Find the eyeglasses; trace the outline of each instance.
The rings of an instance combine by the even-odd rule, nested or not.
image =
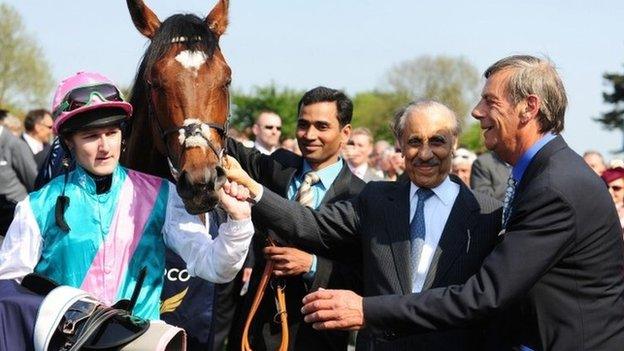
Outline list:
[[[268,130],[277,129],[279,131],[283,130],[282,129],[282,127],[280,126],[268,125],[264,125],[266,126],[262,127]]]
[[[52,129],[53,127],[53,125],[47,125],[43,123],[38,123],[41,125],[49,129]]]
[[[54,112],[54,116],[58,117],[61,113],[75,110],[76,109],[90,104],[94,96],[96,96],[105,101],[123,101],[122,94],[114,85],[108,84],[98,84],[100,85],[87,86],[76,88],[72,90],[67,94]]]
[[[624,188],[623,186],[615,185],[611,185],[613,186],[608,186],[608,189],[613,189],[611,190],[618,192],[616,191],[620,191]]]

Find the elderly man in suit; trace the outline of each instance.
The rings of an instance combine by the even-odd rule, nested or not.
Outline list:
[[[379,336],[391,331],[405,333],[424,333],[465,325],[502,310],[516,301],[521,307],[511,320],[517,323],[507,341],[514,347],[525,350],[621,350],[624,343],[624,251],[617,214],[604,184],[559,135],[563,128],[567,99],[563,85],[555,69],[549,61],[531,56],[510,56],[495,63],[485,71],[486,82],[481,100],[472,112],[484,131],[485,145],[513,167],[508,187],[502,219],[504,228],[500,234],[502,240],[485,260],[483,266],[464,284],[424,291],[415,294],[360,297],[345,291],[325,291],[305,297],[306,321],[314,323],[315,328],[361,328]],[[350,225],[333,232],[327,230],[321,226],[310,226],[313,235],[320,236],[327,244],[336,237],[348,237]],[[256,210],[265,211],[264,198]]]
[[[478,270],[484,258],[494,247],[500,226],[500,203],[484,195],[472,193],[469,188],[454,175],[449,175],[453,153],[459,132],[459,123],[453,112],[442,104],[431,101],[421,101],[409,105],[396,116],[394,130],[406,160],[406,168],[410,181],[368,183],[360,195],[351,200],[321,207],[317,212],[308,210],[294,203],[283,200],[270,191],[249,180],[242,171],[228,170],[228,176],[248,185],[259,201],[254,207],[255,215],[281,235],[295,240],[303,246],[326,251],[331,255],[339,255],[345,247],[357,247],[363,255],[363,296],[419,293],[434,288],[463,283]],[[479,350],[483,348],[484,328],[480,324],[467,328],[459,327],[454,330],[426,333],[419,335],[400,335],[388,329],[379,336],[374,330],[363,329],[358,335],[358,348],[365,350]],[[352,309],[341,309],[343,319],[354,315]]]
[[[325,87],[317,87],[305,93],[299,102],[296,135],[302,156],[281,148],[268,156],[230,140],[228,144],[228,151],[254,179],[281,196],[296,201],[310,208],[316,208],[323,204],[349,199],[358,194],[364,187],[365,183],[354,175],[339,154],[351,135],[352,102],[343,92]],[[348,250],[348,264],[337,262],[320,255],[314,255],[314,250],[306,252],[293,247],[264,247],[264,240],[258,237],[254,250],[255,263],[249,290],[254,291],[262,275],[265,256],[274,262],[275,273],[285,279],[287,310],[289,320],[290,350],[345,350],[347,346],[347,332],[321,332],[313,330],[310,325],[303,323],[303,317],[300,313],[301,300],[305,294],[321,287],[356,287],[360,286],[359,273],[350,269],[350,265],[358,266],[360,258],[356,250]],[[275,350],[281,338],[281,331],[275,317],[275,303],[270,296],[265,296],[257,320],[253,327],[251,344],[256,349]],[[249,309],[247,305],[238,311],[238,323],[234,323],[228,344],[229,350],[240,349],[240,325]],[[259,219],[253,221],[261,234],[267,234],[265,223]],[[247,299],[251,298],[254,294],[247,294]]]

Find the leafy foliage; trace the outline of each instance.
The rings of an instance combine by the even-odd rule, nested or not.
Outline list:
[[[290,137],[294,136],[296,126],[297,114],[297,105],[304,92],[288,88],[279,88],[274,83],[263,87],[255,87],[249,94],[239,90],[232,91],[232,100],[233,106],[231,122],[235,128],[241,131],[253,126],[255,117],[262,111],[269,110],[278,114],[282,119],[282,135],[286,137]]]
[[[53,81],[49,65],[45,59],[42,51],[35,39],[26,32],[20,14],[13,8],[6,4],[0,4],[0,51],[2,59],[0,61],[0,106],[17,107],[20,111],[26,107],[38,107],[47,105],[47,97],[53,85]]]
[[[457,115],[461,122],[465,122],[478,95],[478,85],[480,81],[478,70],[466,59],[462,57],[436,56],[423,55],[410,60],[406,60],[392,67],[386,74],[385,80],[392,91],[398,94],[407,96],[411,99],[434,99],[449,106]]]

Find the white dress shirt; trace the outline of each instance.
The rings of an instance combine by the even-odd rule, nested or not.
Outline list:
[[[448,176],[438,187],[430,189],[436,194],[425,201],[424,210],[424,214],[426,234],[420,259],[415,268],[416,282],[412,288],[412,292],[417,293],[421,291],[431,264],[432,259],[455,201],[459,193],[460,188],[459,184],[452,182]],[[410,193],[410,223],[413,218],[418,202],[418,197],[415,192],[420,188],[411,182]]]
[[[40,141],[34,138],[27,133],[23,133],[22,135],[24,140],[25,140],[34,155],[42,151],[43,149],[43,143]]]
[[[356,167],[349,165],[349,167],[353,174],[357,176],[358,178],[363,179],[366,172],[368,168],[368,164],[366,162]]]

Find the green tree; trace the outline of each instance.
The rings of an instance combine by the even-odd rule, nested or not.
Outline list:
[[[0,4],[0,106],[13,106],[21,109],[25,106],[33,107],[47,105],[48,95],[53,86],[53,82],[49,66],[44,57],[43,52],[34,38],[26,32],[20,14],[12,7],[6,4]]]
[[[602,124],[605,129],[609,130],[613,130],[617,129],[624,134],[624,75],[616,73],[606,73],[602,76],[613,88],[612,92],[603,92],[603,98],[604,102],[613,105],[613,109],[604,113],[599,117],[593,119],[601,124]],[[621,151],[624,151],[624,143]]]
[[[474,123],[474,122],[467,125],[463,130],[460,136],[459,141],[459,146],[474,151],[472,152],[481,153],[485,151],[485,147],[484,147],[482,131],[479,123]]]
[[[252,93],[246,93],[239,90],[233,91],[232,96],[233,109],[231,121],[234,127],[241,131],[253,125],[255,117],[262,111],[269,110],[278,114],[282,119],[282,135],[288,137],[294,136],[296,126],[297,114],[297,105],[304,92],[288,88],[279,88],[273,83],[267,86],[258,86],[252,89]]]
[[[390,141],[395,140],[391,131],[390,124],[397,110],[409,102],[409,97],[403,94],[393,92],[371,91],[357,93],[353,99],[354,103],[354,115],[352,123],[355,127],[368,127],[374,135],[376,140],[383,139]]]
[[[466,58],[460,57],[423,55],[410,60],[404,61],[394,66],[386,73],[385,80],[391,91],[401,95],[405,95],[412,99],[434,99],[449,106],[457,115],[461,121],[465,122],[473,105],[477,99],[480,77],[477,69]]]

